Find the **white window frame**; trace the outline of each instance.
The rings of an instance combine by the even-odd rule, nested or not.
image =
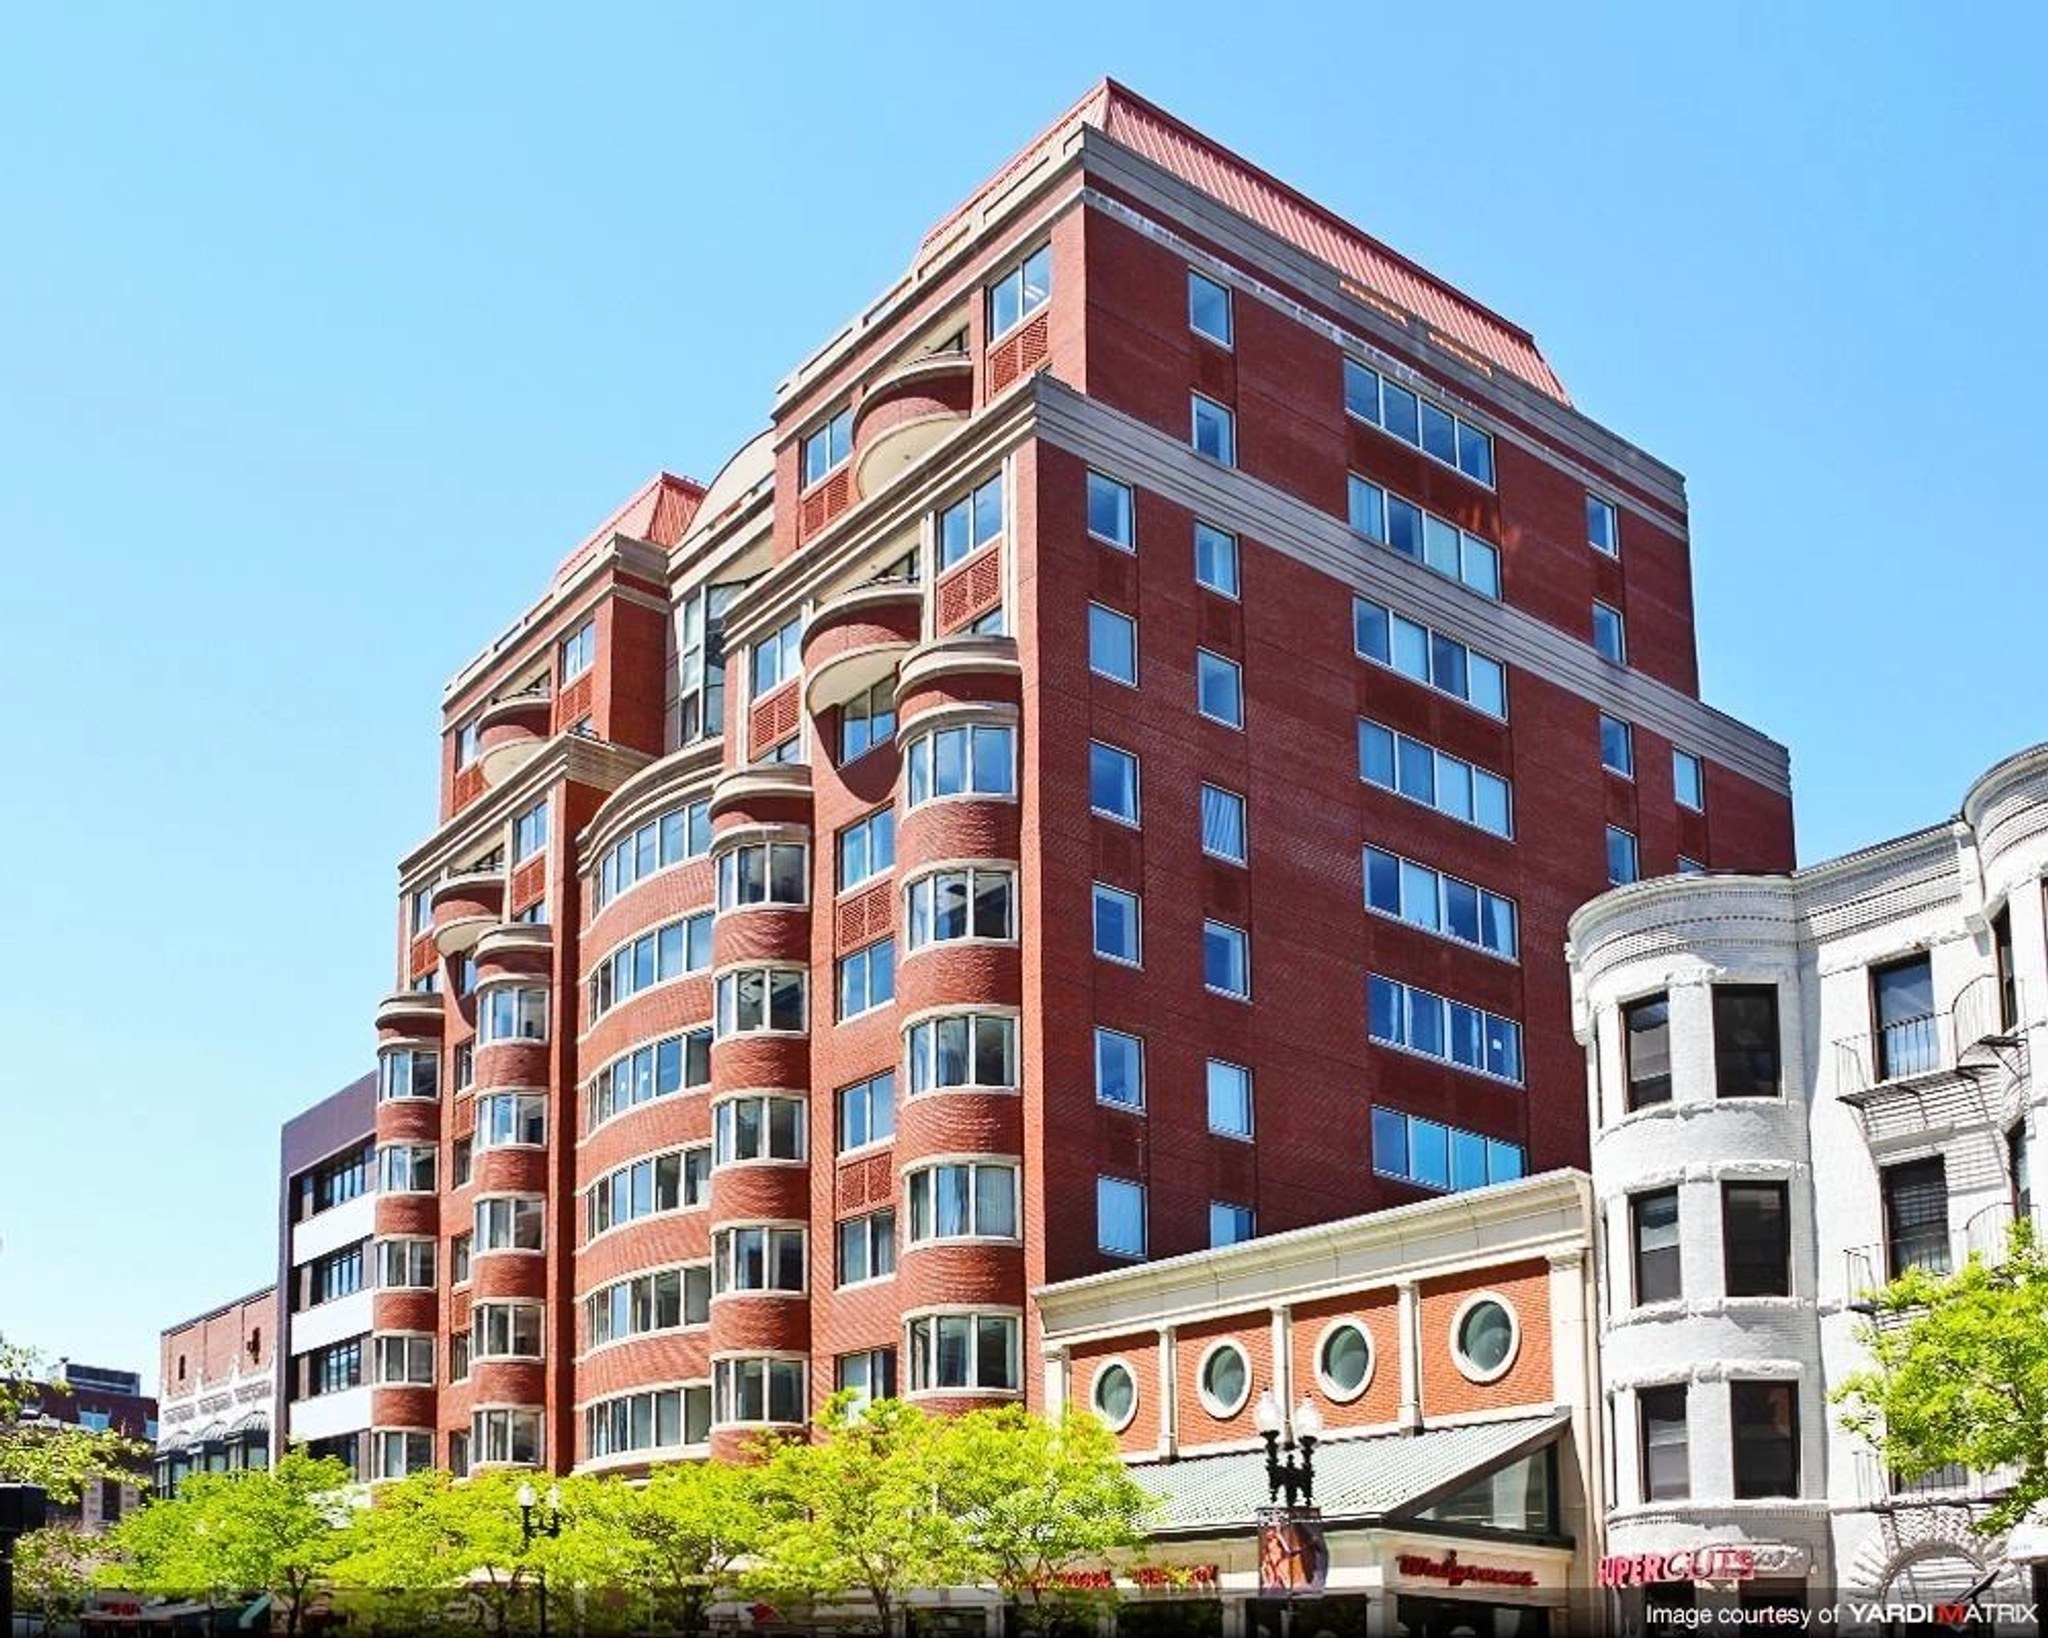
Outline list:
[[[1107,1174],[1097,1174],[1097,1231],[1098,1251],[1104,1255],[1136,1261],[1145,1260],[1149,1254],[1149,1231],[1147,1190],[1144,1182]],[[1105,1206],[1110,1199],[1112,1190],[1129,1191],[1124,1204],[1135,1198],[1139,1244],[1136,1248],[1109,1244]]]
[[[1091,673],[1123,686],[1135,689],[1139,686],[1139,639],[1137,618],[1092,600],[1089,605],[1089,668]],[[1127,633],[1130,659],[1128,676],[1099,662],[1095,641],[1098,617],[1117,624]]]
[[[1209,649],[1198,647],[1196,657],[1196,699],[1198,714],[1207,720],[1237,731],[1243,731],[1245,710],[1243,671],[1241,663]],[[1210,709],[1204,698],[1205,672],[1211,668],[1229,680],[1233,697],[1233,715],[1220,715]]]
[[[1143,967],[1142,899],[1140,894],[1095,880],[1091,885],[1091,929],[1093,952],[1098,958],[1134,968]],[[1128,912],[1133,948],[1129,954],[1103,948],[1101,913],[1104,897],[1120,902],[1120,907]]]
[[[1191,395],[1189,448],[1197,455],[1233,469],[1237,467],[1236,419],[1234,410],[1219,401],[1197,391]],[[1217,433],[1218,450],[1214,452],[1202,448],[1202,439],[1205,409],[1213,413],[1212,425]]]
[[[1131,828],[1140,828],[1142,824],[1142,764],[1137,754],[1099,740],[1090,740],[1090,812]],[[1127,814],[1095,805],[1093,791],[1093,762],[1097,750],[1119,757],[1129,764],[1130,773],[1131,812]]]
[[[1251,1001],[1252,987],[1249,930],[1206,917],[1203,930],[1204,952],[1203,968],[1204,986],[1208,993],[1247,1002]],[[1244,987],[1240,990],[1224,988],[1210,982],[1207,969],[1207,947],[1211,928],[1234,934],[1241,961]]]
[[[1234,348],[1234,297],[1231,287],[1191,267],[1188,271],[1188,324],[1192,332],[1227,350]],[[1222,306],[1222,333],[1218,334],[1200,321],[1197,296],[1204,288],[1220,298]]]
[[[1147,1104],[1146,1086],[1145,1039],[1137,1034],[1103,1025],[1095,1025],[1092,1036],[1095,1095],[1097,1104],[1131,1113],[1144,1113]],[[1105,1048],[1125,1054],[1134,1064],[1135,1100],[1127,1100],[1111,1096],[1105,1089]]]

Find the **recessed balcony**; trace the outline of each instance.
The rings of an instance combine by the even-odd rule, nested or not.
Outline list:
[[[553,702],[547,690],[536,690],[492,702],[477,715],[478,765],[485,783],[493,786],[503,784],[535,757],[551,735]]]
[[[437,950],[445,958],[470,950],[483,935],[502,920],[505,897],[505,878],[501,871],[467,873],[446,878],[434,885],[431,898],[432,932]]]
[[[801,640],[807,708],[813,715],[851,700],[893,672],[903,654],[916,645],[922,633],[923,589],[914,581],[888,581],[847,591],[815,611],[805,629]]]
[[[430,1037],[440,1035],[445,1016],[443,998],[438,992],[407,990],[388,995],[380,1002],[376,1012],[375,1025],[378,1031],[411,1037]]]
[[[972,411],[974,367],[971,357],[960,353],[940,353],[917,357],[889,373],[871,387],[860,404],[854,428],[855,486],[862,496],[870,495],[924,456]]]

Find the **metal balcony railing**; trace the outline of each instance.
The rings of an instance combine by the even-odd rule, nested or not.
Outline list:
[[[1994,1263],[2006,1254],[2016,1213],[2009,1202],[1998,1202],[1980,1209],[1959,1230],[1942,1225],[1906,1231],[1880,1243],[1845,1250],[1846,1283],[1851,1306],[1867,1314],[1874,1311],[1870,1298],[1893,1280],[1913,1269],[1943,1276],[1962,1266],[1972,1255]],[[1879,1315],[1880,1324],[1902,1324],[1907,1315]]]
[[[1941,1078],[1974,1079],[2012,1066],[2004,1050],[2013,1045],[2020,1000],[2017,983],[1986,972],[1963,987],[1947,1010],[1889,1021],[1868,1033],[1842,1038],[1835,1043],[1837,1092],[1846,1099],[1860,1099],[1887,1088],[1907,1088]]]

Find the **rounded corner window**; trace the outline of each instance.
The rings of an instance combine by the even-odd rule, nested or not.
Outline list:
[[[1103,1363],[1096,1371],[1090,1391],[1090,1405],[1112,1432],[1122,1432],[1134,1419],[1138,1404],[1138,1389],[1134,1374],[1124,1361],[1117,1359]]]
[[[1213,1343],[1203,1355],[1197,1369],[1198,1392],[1203,1406],[1211,1416],[1219,1420],[1226,1420],[1240,1413],[1249,1397],[1251,1381],[1249,1362],[1243,1348],[1234,1341],[1225,1340]]]
[[[1479,1292],[1467,1298],[1457,1310],[1450,1328],[1451,1352],[1459,1371],[1470,1381],[1484,1384],[1499,1380],[1513,1367],[1520,1347],[1519,1323],[1512,1306],[1494,1292]]]
[[[1337,1403],[1348,1403],[1360,1397],[1371,1383],[1376,1361],[1370,1333],[1360,1321],[1346,1318],[1332,1322],[1322,1333],[1316,1348],[1315,1367],[1318,1384],[1326,1397]]]

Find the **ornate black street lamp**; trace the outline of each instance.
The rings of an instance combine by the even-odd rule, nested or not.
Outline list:
[[[1322,1418],[1312,1399],[1305,1395],[1288,1421],[1273,1387],[1267,1387],[1255,1410],[1255,1424],[1265,1443],[1270,1504],[1277,1504],[1284,1490],[1288,1509],[1313,1506],[1313,1453],[1323,1428]],[[1298,1463],[1293,1457],[1297,1444],[1301,1453]],[[1288,1457],[1282,1460],[1283,1449]]]
[[[560,1485],[550,1485],[543,1502],[530,1482],[520,1484],[516,1497],[520,1515],[523,1549],[530,1549],[536,1536],[544,1535],[552,1539],[559,1536],[562,1522],[561,1494]],[[547,1638],[548,1623],[546,1575],[544,1566],[537,1571],[539,1607],[539,1638]]]

